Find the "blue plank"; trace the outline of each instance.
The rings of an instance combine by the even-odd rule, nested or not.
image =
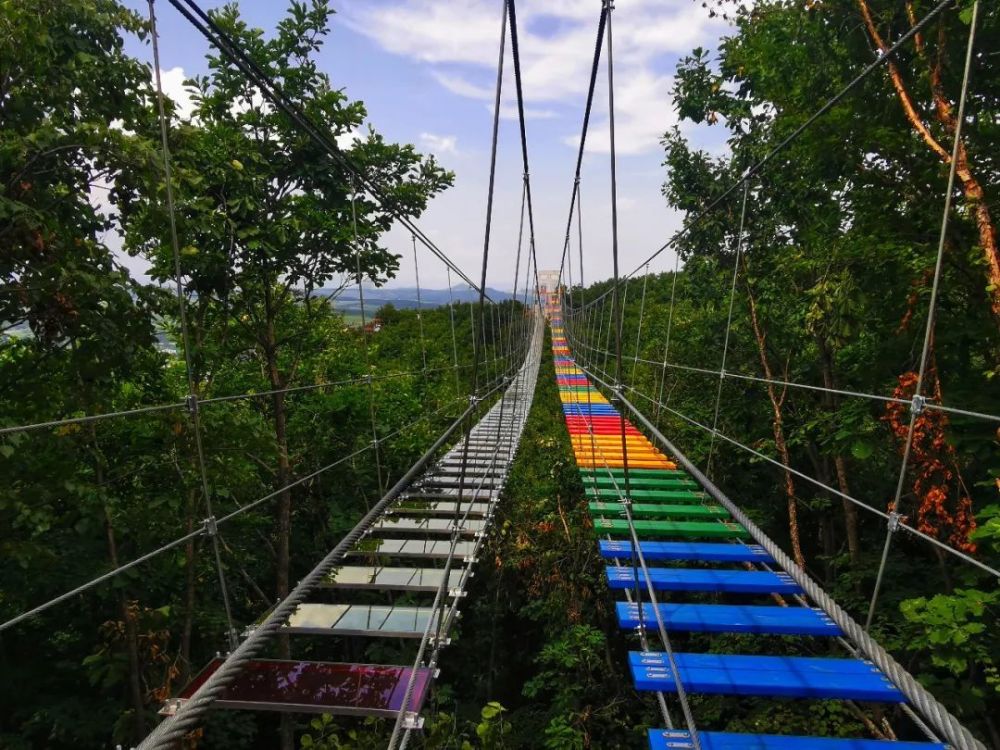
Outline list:
[[[902,742],[854,738],[836,738],[726,733],[720,732],[697,732],[702,750],[944,750],[945,745],[931,742]],[[694,746],[687,731],[677,730],[649,729],[650,750],[691,750]]]
[[[648,568],[650,580],[654,590],[716,592],[768,594],[772,593],[789,594],[803,593],[801,588],[786,572],[704,569]],[[621,566],[607,566],[606,571],[609,587],[613,589],[634,589],[637,577],[641,588],[646,588],[646,577],[639,569]]]
[[[639,545],[645,559],[652,562],[674,560],[717,562],[743,562],[774,563],[773,558],[758,545],[722,543],[671,542],[643,541]],[[601,540],[600,545],[600,553],[605,559],[632,557],[632,545],[630,541],[618,540]]]
[[[903,694],[872,664],[857,659],[677,653],[675,659],[686,690],[692,693],[828,699],[847,699],[882,702],[905,702]],[[676,684],[665,653],[630,652],[630,665],[636,689],[671,692],[676,691]]]
[[[740,605],[688,604],[667,603],[658,605],[666,629],[685,631],[749,633],[783,635],[834,636],[842,635],[842,631],[822,610],[804,607],[792,607]],[[639,626],[638,603],[618,602],[616,606],[619,623],[622,628],[631,629]],[[643,608],[644,622],[652,628],[656,625],[655,611],[652,603],[644,603]]]

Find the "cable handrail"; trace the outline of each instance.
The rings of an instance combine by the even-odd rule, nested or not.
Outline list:
[[[715,370],[676,363],[656,361],[634,356],[623,355],[624,358],[660,368],[664,367],[716,377],[729,378],[796,389],[800,389],[831,394],[909,406],[913,406],[914,400],[840,388],[834,388],[803,383],[795,381],[769,378],[725,370]],[[996,415],[942,404],[927,396],[920,400],[921,408],[962,416],[1000,423],[1000,415]],[[613,352],[592,346],[574,338],[575,342],[583,348],[597,354],[613,355]],[[631,390],[633,386],[624,386]]]
[[[198,399],[197,404],[201,406],[276,395],[311,391],[321,389],[389,380],[438,372],[469,369],[471,364],[445,366],[423,370],[413,370],[382,375],[363,375],[335,381],[260,391],[249,391],[237,394]],[[166,411],[190,408],[191,401],[177,401],[123,410],[58,419],[35,423],[30,423],[0,428],[0,436],[15,433],[32,431],[40,429],[84,424],[109,419]]]

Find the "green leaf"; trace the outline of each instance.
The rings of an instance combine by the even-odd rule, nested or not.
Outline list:
[[[853,457],[859,460],[866,460],[872,455],[874,450],[871,444],[863,441],[857,441],[851,445],[851,453]]]

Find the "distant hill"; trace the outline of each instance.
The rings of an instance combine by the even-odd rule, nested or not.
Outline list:
[[[389,303],[400,309],[413,309],[417,307],[417,287],[384,287],[378,288],[366,286],[363,291],[366,311],[372,312],[383,305]],[[448,304],[450,299],[456,302],[474,302],[479,300],[479,293],[470,287],[466,286],[461,288],[452,288],[450,295],[448,289],[420,289],[420,301],[424,307],[431,308]],[[343,290],[332,302],[336,309],[345,312],[358,312],[360,308],[358,290],[354,287]],[[487,287],[488,296],[498,302],[513,298],[511,293]],[[314,296],[330,296],[336,290],[330,289],[319,289]]]

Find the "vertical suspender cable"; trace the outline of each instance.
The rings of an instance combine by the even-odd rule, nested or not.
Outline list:
[[[897,528],[900,515],[899,510],[912,447],[916,419],[922,409],[924,399],[922,392],[925,381],[934,332],[935,315],[946,239],[957,167],[958,153],[961,141],[980,2],[975,0],[973,4],[954,137],[941,223],[931,293],[917,380],[911,408],[910,419],[895,493],[879,567],[869,606],[865,624],[866,631],[871,627],[885,571],[893,535]]]
[[[351,202],[351,212],[353,236],[355,247],[356,280],[359,296],[362,327],[362,339],[366,372],[365,379],[367,384],[370,424],[372,436],[372,445],[376,466],[380,496],[385,494],[385,486],[380,458],[379,442],[377,430],[374,387],[372,375],[368,336],[369,335],[362,280],[361,249],[357,227],[356,201],[357,193],[356,184],[352,179]]]
[[[451,335],[453,346],[453,365],[455,384],[455,390],[456,398],[460,395],[459,366],[457,347],[457,338],[455,326],[455,304],[452,291],[451,269],[446,265],[446,269],[449,299],[449,312]]]
[[[647,285],[649,274],[649,266],[647,263],[643,280],[639,319],[637,330],[635,351],[634,353],[632,371],[630,381],[630,389],[634,390],[635,386],[636,368],[639,360],[641,336],[646,298]]]
[[[735,291],[742,250],[745,217],[749,186],[748,178],[744,183],[740,217],[739,229],[736,239],[736,249],[730,294],[727,321],[724,338],[720,370],[714,409],[712,429],[705,474],[711,477],[711,467],[720,408],[723,383],[725,378],[725,372],[733,314],[735,298]]]
[[[179,241],[176,220],[167,124],[161,75],[155,8],[155,0],[148,0],[154,73],[157,90],[157,102],[165,180],[165,185],[176,291],[178,305],[188,391],[187,401],[195,443],[202,491],[208,516],[207,531],[211,537],[216,566],[227,623],[227,639],[231,650],[236,648],[237,636],[232,616],[226,580],[222,564],[220,547],[215,527],[215,520],[209,487],[201,432],[200,413],[195,385],[179,249]]]
[[[422,316],[423,310],[422,305],[418,258],[416,246],[416,236],[411,234],[416,288],[417,311],[422,367],[426,385],[427,358],[424,333],[424,328]]]
[[[663,401],[663,394],[665,383],[673,321],[675,302],[676,285],[679,267],[680,254],[675,251],[675,261],[672,275],[671,286],[671,293],[666,334],[658,395],[654,420],[658,426],[660,422],[660,412]]]

